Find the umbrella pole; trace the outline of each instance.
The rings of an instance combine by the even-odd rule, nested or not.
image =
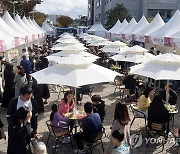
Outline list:
[[[75,110],[77,110],[77,90],[75,86]]]

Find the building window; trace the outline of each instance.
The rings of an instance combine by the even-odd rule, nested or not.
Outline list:
[[[100,21],[100,14],[99,14],[95,16],[95,21]]]
[[[100,0],[96,2],[96,8],[99,8],[101,5],[101,0]]]

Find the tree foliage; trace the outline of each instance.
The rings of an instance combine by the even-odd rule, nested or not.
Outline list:
[[[128,14],[128,10],[122,5],[118,4],[117,5],[115,8],[110,10],[106,12],[107,15],[107,19],[106,26],[109,28],[113,27],[115,23],[116,23],[118,19],[122,22],[125,18],[129,21],[132,17]]]
[[[60,27],[66,27],[71,26],[72,22],[73,24],[73,19],[71,17],[62,15],[58,17],[57,20],[59,24]]]
[[[46,14],[39,12],[34,12],[34,15],[32,13],[31,16],[32,18],[34,16],[34,20],[36,21],[38,25],[42,26],[42,24],[46,19]]]
[[[16,1],[19,3],[15,4],[14,4],[16,12],[17,13],[21,16],[21,17],[25,15],[26,16],[30,15],[29,14],[29,12],[33,11],[33,9],[36,5],[41,3],[41,0],[1,0],[1,1],[4,5],[5,7],[9,9],[10,10],[8,10],[11,15],[13,15],[13,6],[12,2]]]

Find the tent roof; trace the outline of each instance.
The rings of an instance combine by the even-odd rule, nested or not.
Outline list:
[[[115,25],[108,31],[109,33],[112,32],[116,32],[121,26],[121,22],[118,20],[120,19],[118,19]]]
[[[29,26],[27,27],[32,30],[35,34],[39,34],[39,32],[32,26],[31,25],[28,21],[25,16],[22,18],[22,21],[27,25],[25,26]]]
[[[43,32],[35,26],[31,19],[29,19],[31,18],[27,19],[31,26],[40,34],[44,33]]]
[[[21,19],[19,15],[17,14],[15,17],[15,22],[20,26],[26,31],[31,34],[35,34],[36,33],[29,28],[27,26]]]
[[[165,24],[161,17],[159,13],[158,13],[150,24],[140,31],[139,31],[136,33],[134,34],[139,36],[146,35],[147,35],[154,32],[159,29]]]
[[[116,29],[118,30],[114,32],[116,33],[120,33],[118,32],[122,30],[120,29],[124,29],[128,24],[128,23],[126,19],[124,19],[124,21],[122,23],[120,28],[118,29]]]
[[[36,27],[42,31],[44,33],[46,32],[38,25],[34,19],[32,21]]]
[[[0,16],[0,26],[1,28],[0,29],[6,33],[14,37],[24,37],[24,35],[18,31],[17,31],[9,26]]]
[[[179,31],[180,23],[180,13],[178,9],[173,16],[166,24],[156,31],[152,33],[149,34],[149,37],[150,35],[153,39],[154,40],[156,38],[164,39],[162,38],[170,36],[172,35]]]
[[[15,28],[15,30],[20,32],[21,33],[25,36],[31,35],[27,32],[17,24],[14,20],[10,15],[8,12],[9,11],[6,11],[2,18],[11,28],[12,26],[14,30]]]
[[[42,28],[42,29],[46,31],[47,32],[49,32],[53,31],[53,30],[46,21],[44,23],[43,21]]]
[[[130,35],[135,33],[141,30],[147,26],[149,25],[147,24],[149,24],[144,15],[142,17],[136,25],[127,31],[123,33],[128,34]]]
[[[107,32],[107,31],[100,22],[99,24],[94,25],[96,26],[93,25],[90,29],[89,31],[95,31],[93,32],[97,31],[96,32],[100,31],[103,32]],[[91,30],[91,28],[92,28],[92,29]]]
[[[135,17],[133,17],[127,26],[118,31],[118,33],[123,33],[124,35],[124,32],[128,31],[128,30],[133,28],[133,26],[134,28],[137,23],[135,19],[133,18]]]

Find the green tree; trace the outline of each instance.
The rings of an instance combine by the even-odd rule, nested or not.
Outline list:
[[[30,15],[29,14],[29,12],[33,11],[33,9],[37,4],[41,4],[41,0],[1,0],[3,4],[4,4],[6,8],[8,8],[9,13],[12,15],[13,15],[13,6],[12,2],[16,1],[17,3],[13,5],[15,5],[16,13],[18,13],[21,17],[25,15],[26,16]]]
[[[42,24],[46,19],[46,14],[39,12],[34,12],[34,14],[31,14],[31,17],[35,17],[34,18],[38,25],[42,26]]]
[[[109,28],[113,27],[115,23],[116,23],[118,19],[122,22],[125,18],[129,21],[132,17],[128,14],[128,10],[122,5],[118,4],[117,5],[114,9],[112,9],[106,12],[107,17],[107,21],[106,24],[107,28]]]
[[[71,17],[62,15],[58,17],[57,20],[58,22],[60,27],[67,27],[72,25],[73,21],[73,19]]]

